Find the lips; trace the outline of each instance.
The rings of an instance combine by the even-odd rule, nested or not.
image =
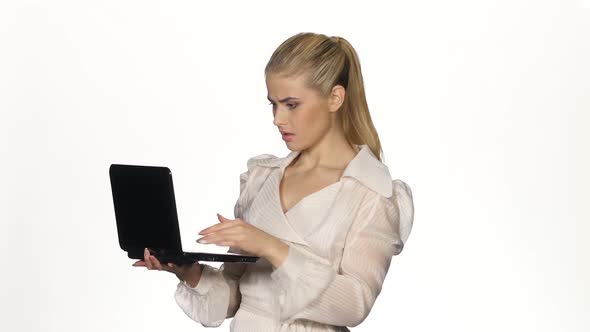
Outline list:
[[[294,134],[290,133],[282,132],[282,139],[287,142],[291,142],[293,139]]]

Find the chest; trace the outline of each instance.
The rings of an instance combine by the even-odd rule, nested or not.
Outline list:
[[[279,194],[282,212],[287,214],[293,207],[306,198],[311,197],[338,184],[342,174],[342,170],[320,170],[304,172],[297,172],[290,168],[286,168],[279,185]]]
[[[302,179],[298,177],[284,177],[282,169],[269,169],[269,174],[256,174],[255,181],[247,189],[242,201],[243,207],[243,219],[260,229],[282,240],[311,246],[314,252],[328,259],[338,261],[349,226],[353,219],[360,202],[362,187],[354,180],[336,173],[326,181],[319,181],[311,184],[320,186],[314,187],[300,186],[302,182],[310,179]],[[281,204],[282,199],[288,200],[286,207]],[[298,192],[297,197],[285,195]],[[331,185],[329,180],[336,181]],[[283,177],[286,181],[281,185]],[[325,176],[318,180],[326,180]],[[286,190],[279,190],[279,186]],[[289,201],[293,199],[298,202]]]

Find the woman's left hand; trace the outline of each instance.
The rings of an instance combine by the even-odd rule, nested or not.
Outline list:
[[[217,214],[220,223],[201,230],[198,234],[204,236],[196,241],[199,243],[209,243],[221,246],[227,246],[237,248],[250,254],[261,257],[265,257],[270,253],[275,251],[272,249],[285,244],[277,238],[261,230],[239,218],[235,219],[229,219]]]

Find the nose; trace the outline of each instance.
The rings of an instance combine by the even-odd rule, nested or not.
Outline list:
[[[287,110],[283,111],[282,112],[280,108],[276,108],[278,109],[273,112],[274,113],[274,117],[273,124],[278,127],[287,123],[288,113],[288,111]]]

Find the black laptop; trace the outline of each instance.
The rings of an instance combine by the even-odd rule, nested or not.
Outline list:
[[[109,171],[119,243],[120,247],[127,252],[129,258],[144,260],[144,248],[148,248],[152,254],[162,263],[172,262],[179,265],[192,264],[198,261],[237,262],[256,262],[260,257],[248,255],[244,255],[238,252],[232,253],[231,247],[229,253],[184,252],[182,248],[171,172],[168,167],[135,165],[111,164]]]

